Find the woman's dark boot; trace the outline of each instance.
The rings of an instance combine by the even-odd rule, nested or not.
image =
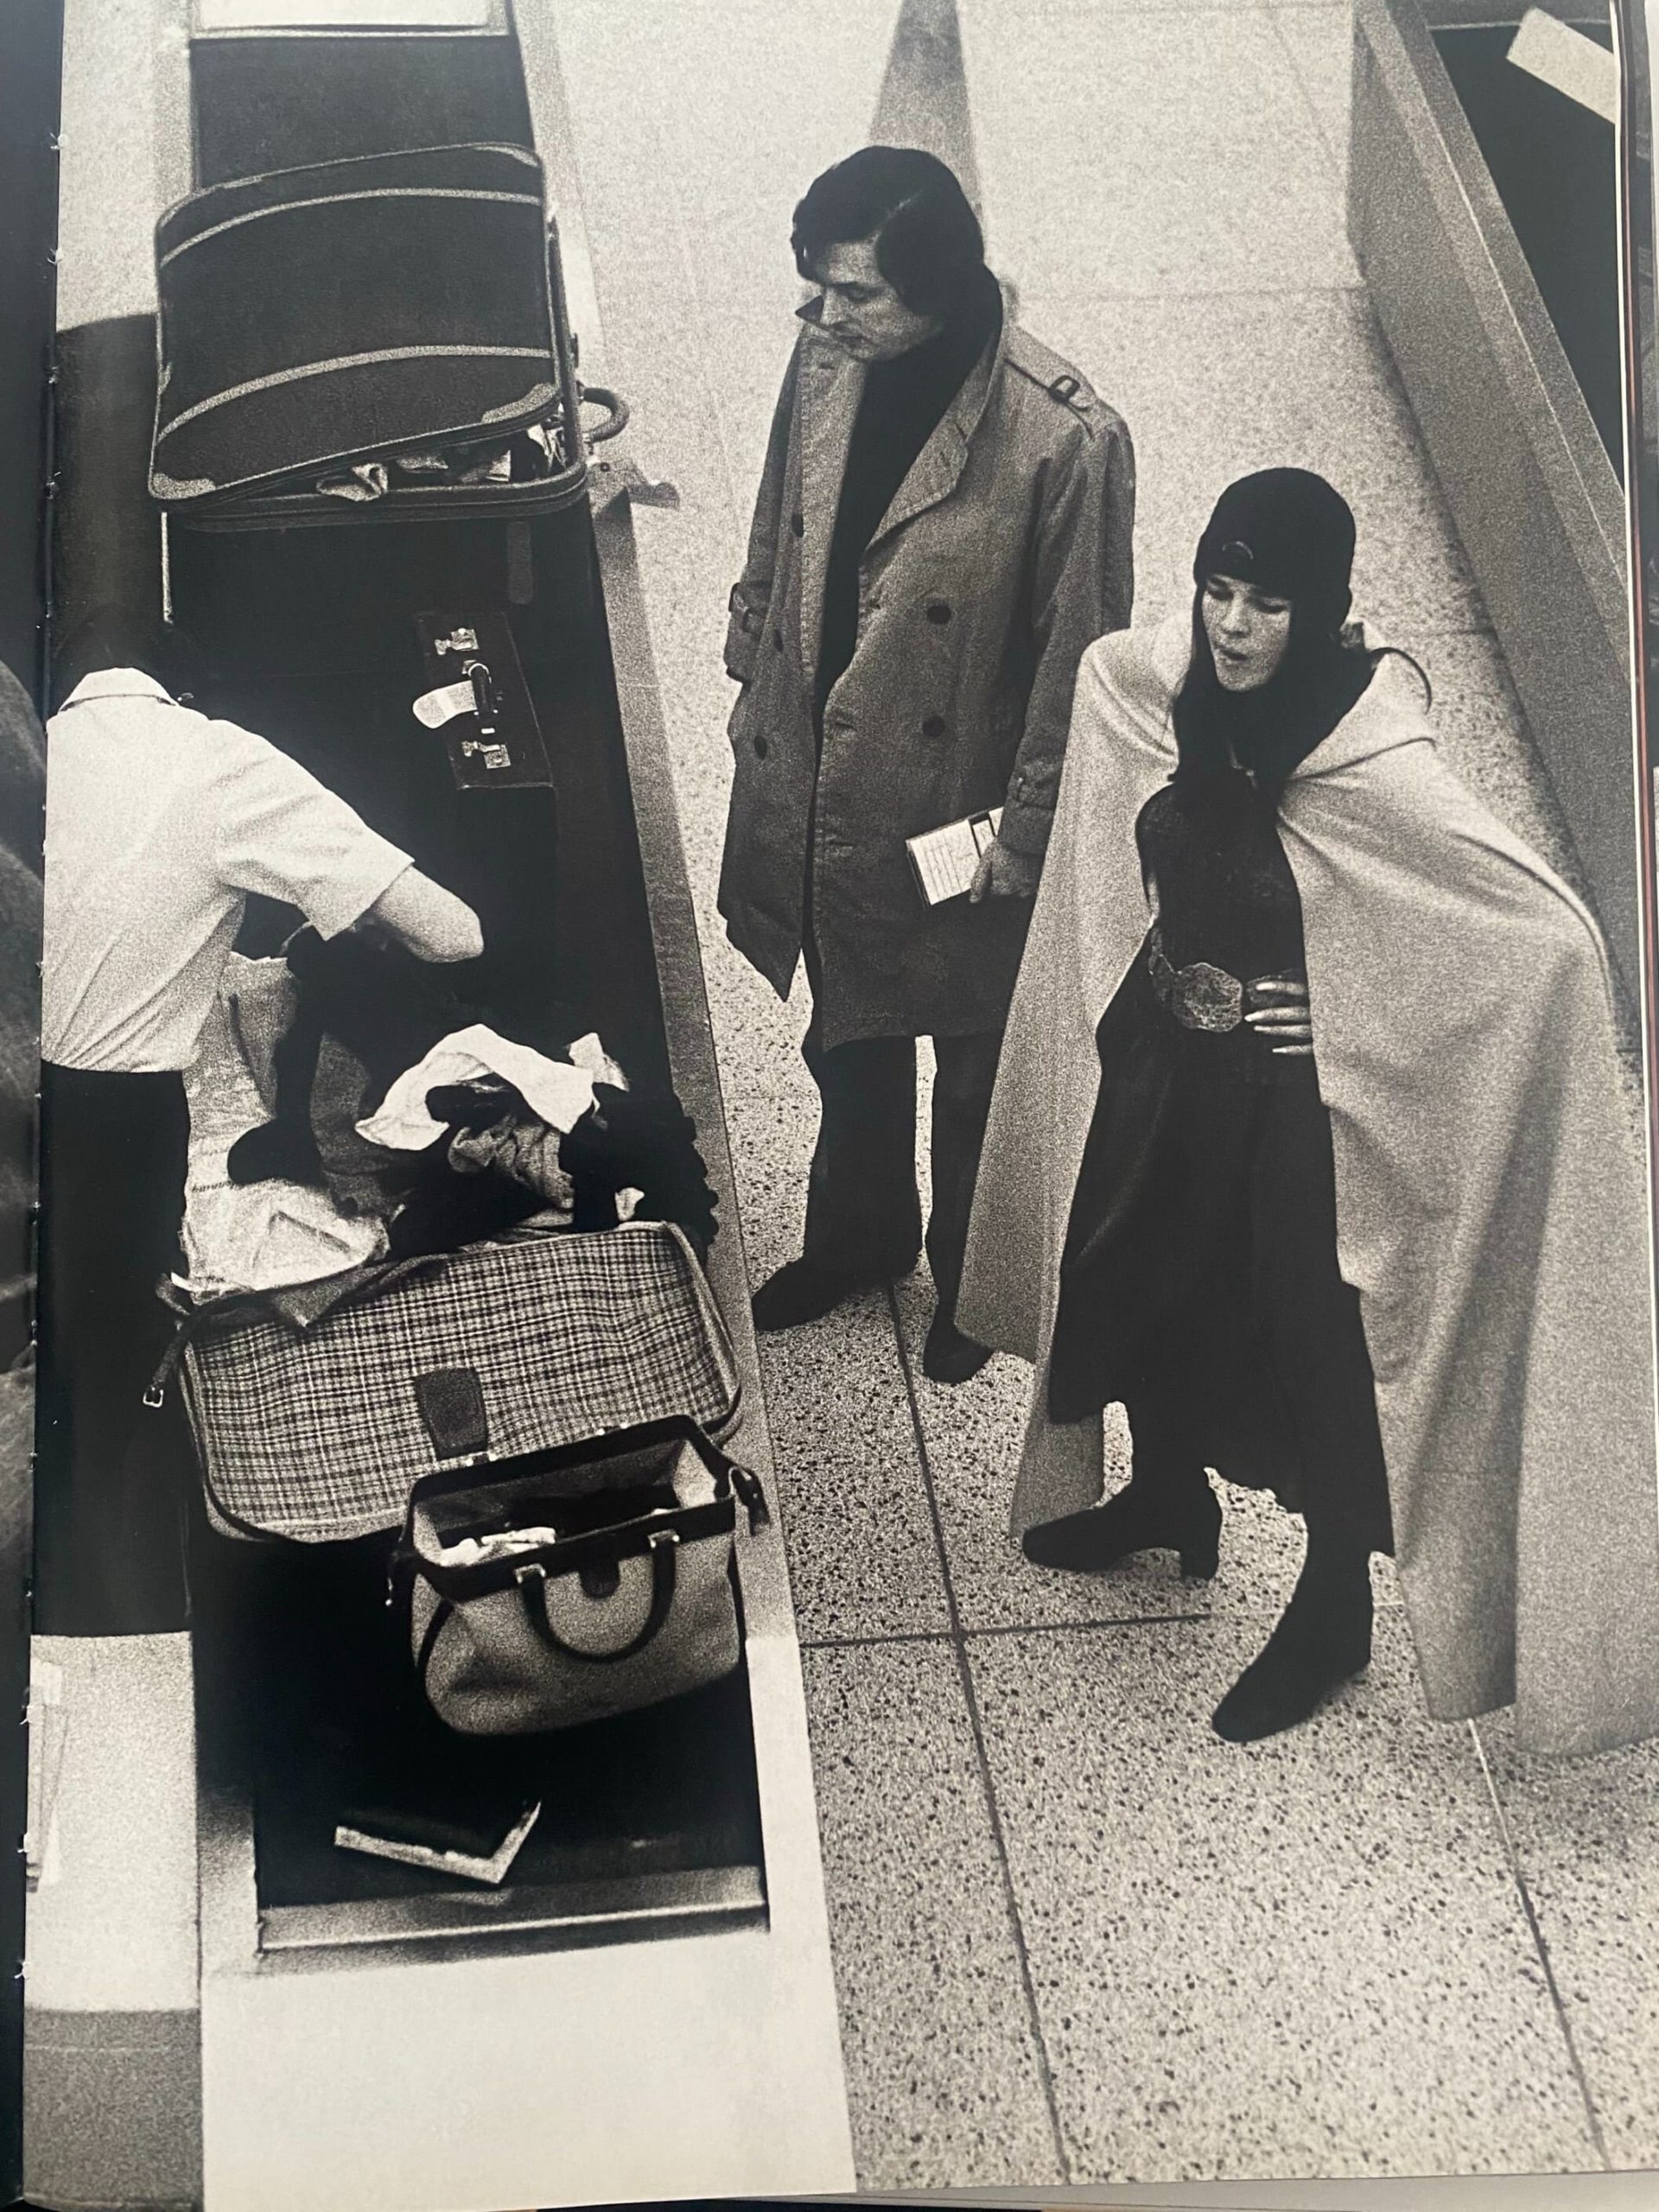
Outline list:
[[[1182,1576],[1211,1580],[1217,1571],[1222,1508],[1201,1469],[1196,1479],[1173,1484],[1162,1477],[1137,1477],[1100,1506],[1033,1526],[1021,1538],[1025,1556],[1041,1567],[1101,1574],[1136,1554],[1160,1548],[1178,1552]]]
[[[1211,1725],[1221,1737],[1236,1744],[1258,1741],[1306,1722],[1336,1688],[1367,1668],[1371,1656],[1373,1608],[1368,1552],[1351,1546],[1323,1545],[1311,1537],[1306,1559],[1294,1594],[1261,1653],[1244,1670],[1215,1711]]]

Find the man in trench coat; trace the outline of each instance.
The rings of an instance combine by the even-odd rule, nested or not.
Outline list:
[[[923,1243],[915,1160],[916,1037],[935,1040],[931,1210],[926,1243],[938,1302],[923,1363],[935,1380],[965,1380],[989,1355],[955,1328],[955,1299],[1000,1044],[1054,809],[1078,664],[1088,645],[1130,620],[1135,471],[1127,426],[1072,367],[1020,331],[985,262],[979,224],[950,170],[921,151],[871,146],[824,173],[796,209],[793,244],[799,272],[816,286],[777,406],[744,571],[732,594],[726,667],[742,688],[730,724],[735,769],[718,904],[732,942],[785,997],[804,957],[813,1003],[803,1052],[821,1094],[822,1120],[809,1181],[804,1251],[755,1294],[756,1325],[771,1330],[815,1320],[854,1292],[908,1273]],[[1001,825],[968,893],[929,907],[906,852],[907,838],[1001,808]]]

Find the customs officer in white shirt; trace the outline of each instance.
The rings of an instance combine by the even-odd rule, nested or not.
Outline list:
[[[482,934],[472,909],[430,880],[318,780],[257,734],[192,710],[168,687],[176,649],[139,627],[105,622],[73,656],[80,672],[48,725],[42,1000],[41,1389],[36,1520],[36,1623],[47,1634],[158,1633],[183,1625],[176,1510],[133,1445],[144,1390],[167,1343],[168,1319],[155,1287],[175,1263],[188,1134],[182,1078],[218,989],[251,893],[294,904],[325,939],[368,922],[425,960],[460,963],[481,954]]]

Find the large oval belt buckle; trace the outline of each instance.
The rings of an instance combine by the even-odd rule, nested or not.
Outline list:
[[[1199,962],[1173,972],[1172,998],[1178,1020],[1189,1028],[1216,1033],[1225,1033],[1238,1027],[1243,1018],[1243,987],[1235,976],[1207,963]]]

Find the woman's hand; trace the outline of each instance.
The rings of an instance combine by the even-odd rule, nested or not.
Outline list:
[[[1243,1020],[1268,1040],[1273,1052],[1290,1056],[1310,1056],[1313,1051],[1308,987],[1306,982],[1269,977],[1249,986],[1253,996],[1269,1001],[1246,1013]]]
[[[969,893],[970,903],[979,903],[988,896],[1034,899],[1043,864],[1040,857],[1014,851],[994,839],[980,859]]]

